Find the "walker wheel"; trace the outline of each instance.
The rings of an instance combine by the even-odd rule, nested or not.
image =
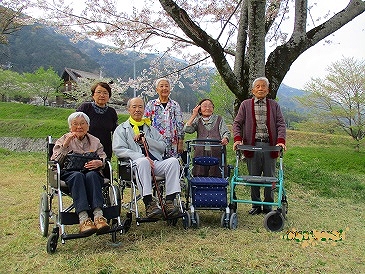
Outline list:
[[[229,228],[230,216],[231,215],[225,212],[223,212],[221,218],[221,227],[225,228]]]
[[[40,229],[43,237],[47,237],[48,236],[49,222],[49,211],[48,196],[46,192],[43,192],[41,196],[39,211],[39,215]]]
[[[237,213],[233,212],[235,213],[233,213],[230,215],[229,226],[230,229],[236,229],[238,224],[238,218]]]
[[[282,202],[282,214],[284,219],[286,220],[286,216],[288,211],[288,203],[286,199],[286,197]]]
[[[194,228],[199,228],[200,224],[200,218],[197,212],[195,211],[191,217],[191,226]],[[194,216],[194,221],[193,219]]]
[[[283,230],[284,226],[284,218],[282,214],[280,212],[276,211],[272,211],[265,215],[264,222],[264,227],[269,231],[274,232],[278,232]]]

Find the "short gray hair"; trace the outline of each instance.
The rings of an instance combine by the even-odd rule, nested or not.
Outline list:
[[[145,103],[142,97],[132,97],[134,98],[130,98],[127,102],[127,106],[126,104],[127,111],[129,109],[131,102],[131,100],[138,98],[142,100],[143,104],[144,108],[145,107]]]
[[[90,124],[90,118],[85,113],[81,112],[75,112],[71,114],[70,114],[68,118],[68,124],[71,129],[72,122],[75,118],[79,117],[83,117],[86,121],[89,126]]]
[[[268,87],[269,87],[269,80],[265,77],[259,77],[255,79],[252,84],[252,89],[254,88],[257,81],[265,81]]]
[[[169,84],[171,88],[171,83],[169,79],[165,78],[160,78],[156,80],[155,83],[155,87],[157,88],[160,82],[163,81],[167,81]]]

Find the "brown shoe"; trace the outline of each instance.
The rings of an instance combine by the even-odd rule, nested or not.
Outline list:
[[[162,216],[162,210],[160,209],[155,201],[153,201],[148,205],[146,207],[146,214],[147,218],[161,218]]]
[[[173,217],[178,215],[179,213],[179,207],[175,206],[173,201],[169,200],[166,200],[165,206],[165,210],[167,215],[167,217]]]
[[[82,234],[86,234],[90,235],[94,234],[97,230],[96,226],[94,224],[90,218],[88,218],[80,224],[80,228],[79,233]]]
[[[110,228],[107,222],[107,219],[102,216],[98,217],[95,217],[94,220],[95,225],[97,229],[97,233],[100,234],[108,231]]]

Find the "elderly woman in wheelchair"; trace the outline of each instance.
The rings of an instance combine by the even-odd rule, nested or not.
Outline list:
[[[74,202],[75,210],[78,215],[80,224],[80,233],[90,235],[96,232],[101,233],[108,231],[110,228],[107,222],[107,219],[103,217],[103,200],[102,187],[104,180],[102,176],[101,171],[105,163],[106,155],[100,142],[99,139],[88,133],[90,121],[89,117],[82,112],[75,112],[68,117],[68,121],[70,132],[66,133],[55,142],[51,159],[57,161],[61,167],[60,179],[64,181],[69,189]],[[85,153],[90,157],[81,167],[75,167],[80,163],[80,159],[85,159]],[[89,216],[89,211],[92,211],[94,217],[93,222]],[[71,157],[77,157],[79,158],[73,162]]]

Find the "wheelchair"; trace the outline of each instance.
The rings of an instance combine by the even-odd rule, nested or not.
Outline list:
[[[43,237],[48,237],[47,246],[47,252],[50,254],[55,253],[60,236],[62,244],[67,240],[88,237],[88,235],[78,233],[74,234],[66,233],[66,225],[72,225],[79,224],[79,220],[78,215],[74,211],[74,207],[69,190],[65,182],[60,179],[60,165],[55,161],[50,161],[53,151],[54,143],[51,136],[47,136],[47,185],[43,185],[43,191],[41,195],[39,211],[39,216],[40,230]],[[102,234],[110,233],[112,242],[116,244],[117,234],[122,234],[127,232],[129,228],[129,224],[128,220],[122,221],[120,217],[120,212],[121,208],[120,203],[120,193],[117,185],[113,184],[113,173],[111,164],[108,160],[103,171],[104,175],[104,183],[102,190],[104,201],[103,209],[103,214],[110,224],[110,229]],[[52,223],[54,226],[49,236],[49,228]],[[57,203],[52,202],[57,198]]]
[[[200,225],[200,218],[197,210],[216,210],[223,211],[221,218],[221,227],[233,229],[237,228],[237,214],[231,204],[228,204],[227,193],[229,182],[228,182],[231,166],[226,165],[226,151],[225,146],[221,144],[221,140],[207,139],[193,139],[185,142],[187,146],[187,181],[186,192],[187,208],[190,208],[190,222],[193,228],[198,228]],[[216,157],[218,154],[220,157]]]
[[[283,155],[283,149],[278,146],[267,146],[267,147],[244,145],[238,145],[236,155],[236,165],[234,169],[234,173],[231,179],[230,190],[230,199],[232,204],[237,208],[237,203],[254,204],[262,206],[263,205],[277,207],[277,209],[269,212],[264,216],[263,224],[267,231],[274,232],[278,232],[283,230],[286,218],[287,220],[288,204],[287,197],[284,185]],[[243,175],[239,168],[239,162],[244,151],[253,152],[274,152],[279,154],[279,161],[276,169],[277,177]],[[277,194],[273,202],[255,201],[237,197],[237,192],[236,190],[240,188],[251,187],[251,186],[264,187],[270,187],[272,192]]]
[[[139,193],[136,180],[136,172],[135,165],[132,160],[128,159],[118,159],[118,177],[120,192],[123,201],[124,193],[128,187],[131,189],[130,199],[122,204],[122,208],[127,209],[126,218],[131,221],[133,213],[135,216],[136,225],[139,226],[141,223],[154,222],[161,220],[160,218],[154,218],[142,217],[140,211],[141,213],[139,202],[143,197]],[[165,202],[163,196],[165,184],[165,179],[162,177],[152,175],[153,194],[153,198],[160,206],[162,210],[163,214],[162,220],[166,221],[168,225],[177,226],[178,219],[182,219],[182,225],[186,230],[190,225],[190,219],[188,214],[185,210],[185,205],[183,201],[181,201],[181,195],[177,194],[175,201],[176,205],[180,208],[179,213],[175,216],[171,217],[167,217],[163,206]]]

